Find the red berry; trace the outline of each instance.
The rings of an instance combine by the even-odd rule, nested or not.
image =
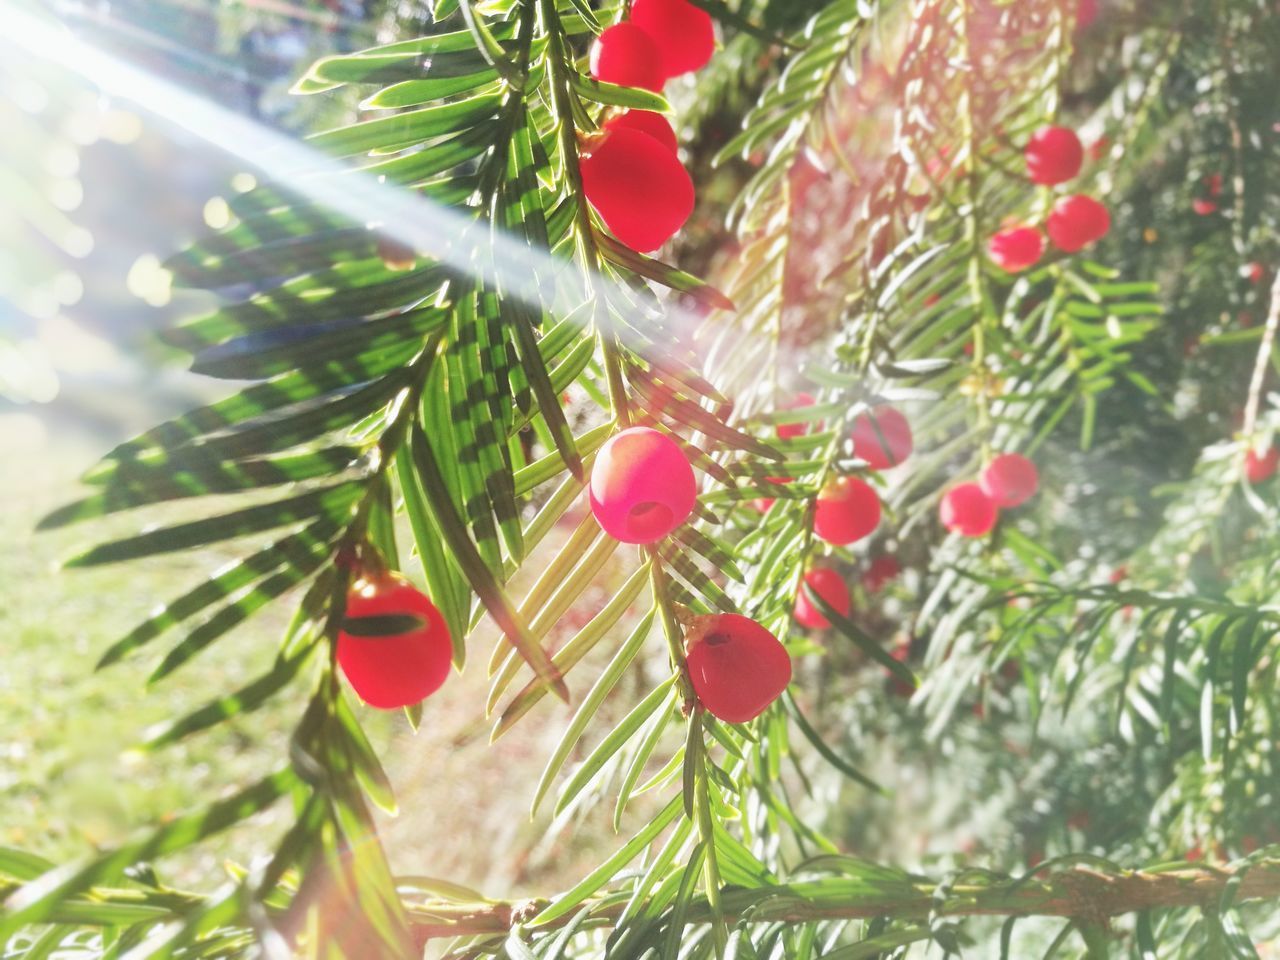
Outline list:
[[[732,723],[745,723],[760,715],[785,689],[791,679],[792,667],[789,655],[775,636],[754,620],[737,614],[719,614],[697,617],[686,635],[687,663],[689,676],[699,701],[706,710],[719,719]]]
[[[1252,262],[1245,265],[1242,269],[1242,276],[1253,284],[1257,284],[1261,282],[1265,275],[1265,267],[1259,262]]]
[[[396,709],[418,703],[436,691],[448,677],[453,652],[449,629],[432,601],[397,574],[387,574],[377,579],[358,581],[348,594],[342,628],[337,635],[336,660],[358,696],[367,704],[380,709]]]
[[[981,489],[998,508],[1017,507],[1034,495],[1038,487],[1038,473],[1034,464],[1028,459],[1018,454],[1006,454],[995,457],[984,471],[979,482]]]
[[[1220,173],[1214,173],[1204,176],[1204,183],[1208,191],[1209,196],[1216,198],[1222,194],[1223,178]]]
[[[1261,455],[1251,448],[1246,455],[1244,468],[1246,477],[1250,483],[1257,484],[1269,479],[1276,471],[1277,467],[1280,463],[1280,450],[1270,445]]]
[[[777,436],[781,439],[789,439],[804,435],[808,432],[808,425],[801,422],[795,423],[779,424],[776,428]],[[815,404],[815,397],[802,391],[784,405],[783,409],[790,410],[811,406]]]
[[[829,483],[818,496],[814,518],[814,531],[819,538],[836,545],[847,545],[870,535],[879,524],[881,511],[880,501],[874,489],[864,481],[855,477],[843,477]]]
[[[1105,136],[1100,136],[1089,145],[1087,149],[1089,159],[1094,162],[1102,160],[1106,155],[1110,147],[1110,140]]]
[[[1076,30],[1082,30],[1087,29],[1096,19],[1098,15],[1098,4],[1097,0],[1078,0],[1076,16]]]
[[[1033,134],[1025,149],[1024,154],[1030,179],[1037,184],[1048,185],[1060,184],[1077,176],[1083,164],[1084,150],[1081,141],[1075,132],[1068,128],[1050,125],[1041,128]]]
[[[599,146],[580,162],[584,192],[587,198],[621,242],[639,252],[650,252],[659,248],[683,226],[694,209],[694,188],[689,175],[673,152],[652,136],[633,129],[612,130]]]
[[[891,581],[897,578],[901,572],[900,563],[891,555],[885,554],[877,557],[872,561],[862,578],[862,583],[867,591],[873,593],[879,592]]]
[[[651,136],[670,150],[674,155],[678,150],[678,143],[676,135],[669,121],[660,113],[642,110],[630,110],[612,117],[603,124],[604,129],[610,131],[624,129],[634,130]]]
[[[1048,218],[1046,228],[1051,241],[1061,250],[1068,253],[1076,252],[1105,236],[1110,228],[1110,216],[1106,207],[1095,199],[1082,195],[1071,195],[1058,200]]]
[[[882,470],[902,464],[913,452],[913,438],[909,423],[902,413],[891,407],[879,407],[859,415],[853,423],[852,432],[854,455],[862,459],[874,470]]]
[[[998,516],[997,507],[976,483],[962,483],[947,491],[940,504],[940,517],[943,524],[949,531],[968,537],[982,537],[991,531]]]
[[[599,451],[590,476],[589,497],[592,511],[604,532],[621,542],[636,544],[652,543],[665,537],[684,523],[692,512],[696,502],[696,483],[693,470],[680,447],[668,436],[648,427],[632,427],[610,438]]]
[[[1192,202],[1193,211],[1198,215],[1203,216],[1207,216],[1217,212],[1218,208],[1217,203],[1212,200],[1200,198],[1196,198]]]
[[[660,53],[663,70],[668,78],[700,69],[711,59],[715,48],[715,36],[713,22],[709,14],[684,0],[635,0],[630,11],[630,22],[649,34]]]
[[[590,58],[591,75],[598,80],[624,86],[644,88],[657,92],[662,91],[666,78],[662,64],[662,56],[650,35],[635,24],[623,22],[610,27],[603,31],[592,47]]]
[[[774,497],[758,497],[753,502],[755,508],[761,513],[767,513],[775,501]],[[788,477],[769,477],[765,479],[772,483],[781,484],[788,484],[794,482],[794,478]]]
[[[804,583],[824,601],[839,614],[845,617],[849,616],[851,609],[850,593],[842,576],[834,570],[824,567],[815,567],[805,574]],[[801,625],[814,629],[823,629],[831,626],[830,622],[810,599],[803,583],[797,594],[794,612],[795,618]]]
[[[1012,273],[1020,272],[1034,265],[1042,256],[1044,249],[1044,240],[1039,230],[1032,227],[1017,227],[998,232],[988,242],[988,254],[997,265],[1006,271]]]

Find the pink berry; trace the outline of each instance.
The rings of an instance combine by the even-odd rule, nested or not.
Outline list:
[[[802,422],[796,423],[779,424],[776,428],[777,436],[781,439],[790,439],[804,435],[808,432],[808,425]],[[786,410],[793,410],[814,405],[816,398],[805,392],[800,392],[782,407]]]
[[[1081,141],[1075,132],[1068,128],[1050,125],[1041,128],[1032,136],[1025,149],[1024,154],[1030,179],[1037,184],[1048,185],[1060,184],[1077,176],[1083,164],[1084,150]]]
[[[1266,450],[1259,454],[1253,448],[1247,452],[1245,460],[1245,475],[1250,483],[1255,484],[1263,482],[1268,479],[1275,473],[1280,462],[1280,450],[1270,445]]]
[[[1015,227],[998,232],[988,240],[988,254],[997,265],[1007,272],[1016,273],[1027,269],[1038,262],[1044,251],[1044,240],[1039,230],[1032,227]]]
[[[842,616],[848,617],[851,610],[851,602],[849,590],[843,578],[834,570],[824,567],[816,567],[805,573],[804,582],[829,606]],[[797,622],[812,629],[823,629],[831,626],[830,622],[810,599],[803,583],[797,595],[794,613]]]
[[[985,536],[994,527],[998,514],[996,506],[977,484],[969,482],[960,484],[947,491],[940,504],[940,517],[943,524],[949,531],[973,538]]]
[[[903,463],[913,452],[913,438],[909,423],[903,414],[894,408],[885,406],[873,409],[858,416],[854,421],[852,428],[854,455],[865,461],[874,470],[884,470]]]
[[[605,532],[621,542],[635,544],[652,543],[665,537],[684,523],[693,511],[696,501],[696,483],[693,470],[679,446],[667,435],[646,427],[632,427],[610,438],[599,450],[590,478],[589,495],[592,512]]]
[[[1035,494],[1038,487],[1038,473],[1034,464],[1028,459],[1018,454],[1004,454],[994,458],[982,474],[979,483],[982,490],[998,508],[1010,508],[1019,506]]]
[[[591,75],[598,80],[624,86],[642,88],[657,92],[662,91],[666,78],[662,64],[661,54],[650,35],[644,30],[632,23],[623,22],[610,27],[603,31],[592,47],[590,58]]]
[[[642,110],[629,110],[611,118],[604,123],[603,128],[610,131],[624,129],[634,130],[649,135],[665,146],[674,154],[678,152],[678,143],[676,135],[669,121],[660,113]]]
[[[1262,263],[1256,261],[1246,264],[1242,270],[1242,274],[1251,284],[1257,284],[1261,282],[1265,275],[1265,269]]]
[[[880,501],[874,489],[864,481],[855,477],[843,477],[827,484],[818,496],[814,518],[814,532],[820,539],[836,545],[847,545],[870,535],[879,524],[881,512]]]
[[[1193,211],[1200,216],[1208,216],[1218,211],[1218,204],[1212,200],[1201,198],[1197,198],[1192,201]]]
[[[342,627],[337,634],[336,660],[357,695],[368,705],[385,710],[397,709],[418,703],[439,689],[448,677],[453,652],[449,629],[433,602],[398,574],[384,574],[380,577],[357,581],[348,594]]]
[[[1095,199],[1082,195],[1073,195],[1058,199],[1047,220],[1046,229],[1053,244],[1064,252],[1074,253],[1103,238],[1110,230],[1110,216],[1106,207]]]
[[[1082,30],[1087,29],[1096,19],[1098,15],[1098,4],[1097,0],[1078,0],[1077,4],[1076,21],[1076,30]]]
[[[710,60],[715,50],[715,36],[713,22],[709,14],[684,0],[635,0],[631,7],[630,22],[649,34],[660,53],[663,70],[668,78],[698,70]]]
[[[600,145],[580,163],[584,191],[588,200],[622,243],[640,252],[651,252],[662,246],[682,227],[693,211],[695,200],[692,180],[673,152],[652,136],[634,129],[611,130]]]
[[[690,680],[700,704],[715,717],[729,723],[745,723],[755,718],[780,696],[790,682],[792,671],[791,658],[776,637],[756,621],[737,614],[698,616],[686,635],[687,665]]]

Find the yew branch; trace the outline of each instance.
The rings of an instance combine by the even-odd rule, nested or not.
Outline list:
[[[1275,860],[1243,869],[1187,868],[1159,872],[1131,871],[1108,873],[1079,866],[1028,879],[952,885],[940,912],[948,916],[1051,916],[1094,922],[1151,909],[1213,906],[1221,901],[1229,883],[1238,882],[1234,902],[1280,899],[1280,861]],[[744,917],[753,922],[797,922],[862,919],[888,916],[903,920],[924,919],[939,908],[932,882],[869,883],[860,879],[834,877],[769,887],[724,889],[721,896],[724,918],[731,923]],[[494,902],[481,905],[434,902],[409,905],[410,921],[421,940],[479,935],[507,935],[515,924],[533,917],[545,902],[520,903]],[[589,926],[608,926],[617,920],[624,907],[615,901],[593,909]],[[710,922],[712,913],[704,897],[691,903],[686,917],[689,923]],[[533,930],[558,928],[571,921],[572,915]]]

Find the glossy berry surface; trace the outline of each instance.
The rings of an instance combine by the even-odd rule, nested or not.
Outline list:
[[[603,128],[607,131],[627,129],[646,134],[652,137],[675,154],[678,150],[678,140],[670,123],[661,113],[641,110],[630,110],[612,117],[604,123]]]
[[[873,533],[880,521],[881,507],[878,495],[868,483],[856,477],[844,477],[829,483],[818,496],[814,518],[814,533],[826,542],[836,545],[848,545]]]
[[[653,137],[634,129],[617,129],[610,132],[600,145],[580,163],[584,191],[588,200],[618,239],[633,250],[647,253],[658,249],[684,225],[694,208],[694,190],[691,178],[672,151]]]
[[[729,723],[745,723],[755,718],[780,696],[790,682],[792,671],[790,656],[776,637],[754,620],[737,614],[721,614],[696,617],[686,636],[687,666],[690,679],[699,702],[714,716]]]
[[[1263,453],[1258,453],[1251,449],[1246,454],[1244,470],[1248,481],[1254,485],[1265,481],[1274,475],[1280,462],[1280,450],[1271,445]]]
[[[854,421],[851,432],[854,448],[854,455],[863,460],[874,470],[883,470],[901,464],[910,456],[913,450],[913,438],[909,423],[904,415],[893,407],[880,406],[859,415]]]
[[[887,553],[874,558],[862,576],[862,584],[869,593],[876,593],[880,591],[901,574],[901,566],[894,556]]]
[[[1056,185],[1068,181],[1079,174],[1084,158],[1084,148],[1077,134],[1069,128],[1049,125],[1041,128],[1033,134],[1024,151],[1028,174],[1033,182],[1043,185]]]
[[[1027,269],[1039,261],[1044,251],[1044,239],[1039,230],[1032,227],[1016,227],[998,232],[988,240],[988,254],[995,264],[1010,273],[1017,273]]]
[[[848,617],[851,610],[850,594],[843,577],[836,571],[826,567],[816,567],[805,573],[804,582],[798,592],[794,612],[796,621],[802,625],[814,629],[823,629],[831,626],[830,622],[810,599],[805,584],[829,606],[842,616]]]
[[[1046,222],[1046,229],[1053,244],[1059,249],[1068,253],[1074,253],[1103,238],[1110,230],[1110,214],[1105,206],[1093,198],[1082,195],[1073,195],[1058,199]]]
[[[1018,506],[1030,499],[1038,489],[1038,470],[1030,460],[1018,454],[1004,454],[994,458],[984,471],[979,482],[981,489],[998,508],[1009,508]]]
[[[612,437],[599,451],[590,477],[589,496],[592,511],[604,532],[623,543],[648,544],[664,538],[687,520],[696,503],[696,481],[692,467],[676,442],[666,435],[647,427],[633,427]]]
[[[630,22],[649,34],[660,53],[663,69],[668,78],[695,71],[706,65],[715,51],[715,36],[713,22],[709,14],[685,0],[635,0],[630,11]]]
[[[805,422],[779,424],[776,428],[777,436],[781,439],[789,439],[804,435],[808,432],[809,427]],[[816,399],[808,393],[800,392],[785,405],[783,409],[792,410],[814,405]]]
[[[997,507],[976,483],[962,483],[952,488],[944,495],[940,504],[940,517],[943,524],[949,531],[968,537],[983,537],[994,527],[998,514]]]
[[[593,45],[590,56],[590,70],[593,78],[609,83],[661,92],[666,80],[662,56],[649,33],[632,23],[622,22],[604,30]]]
[[[448,677],[452,656],[452,643],[445,620],[430,599],[397,574],[385,574],[378,578],[358,581],[348,594],[343,625],[337,636],[336,660],[358,697],[372,707],[388,710],[414,705],[438,690]]]

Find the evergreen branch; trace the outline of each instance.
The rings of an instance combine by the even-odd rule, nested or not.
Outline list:
[[[988,882],[944,884],[926,882],[903,875],[890,883],[871,881],[857,891],[838,878],[801,881],[749,889],[728,888],[721,895],[726,923],[773,923],[798,924],[822,921],[887,918],[897,921],[923,920],[929,917],[1034,916],[1070,918],[1094,923],[1153,909],[1195,908],[1214,909],[1231,890],[1235,902],[1280,901],[1280,862],[1262,859],[1253,864],[1219,869],[1176,865],[1146,870],[1103,870],[1081,866],[1014,879],[991,875]],[[507,934],[528,910],[528,903],[490,902],[483,905],[435,902],[414,904],[409,908],[410,922],[419,936],[428,939]],[[592,921],[607,925],[622,913],[625,905],[605,900],[588,909]],[[691,901],[685,917],[690,924],[710,923],[715,913],[707,898]],[[539,925],[541,929],[555,929],[572,919],[569,914]]]

